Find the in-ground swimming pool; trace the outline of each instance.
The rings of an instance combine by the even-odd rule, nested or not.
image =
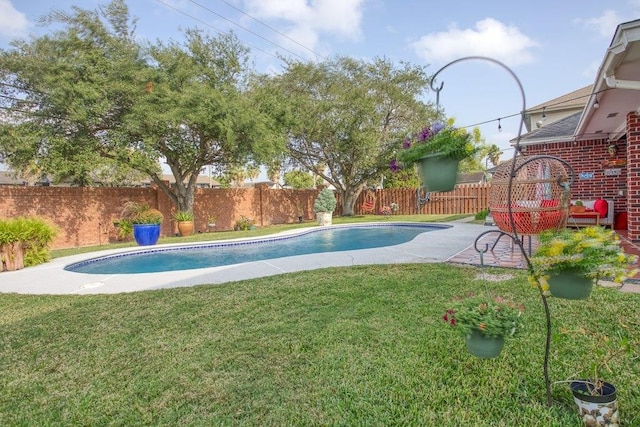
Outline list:
[[[394,224],[379,224],[340,226],[312,229],[293,235],[250,240],[187,245],[175,247],[162,247],[89,259],[66,266],[65,270],[74,272],[98,274],[129,274],[174,271],[223,266],[298,255],[374,248],[397,245],[411,240],[421,233],[451,227],[446,225],[408,224],[396,223]]]

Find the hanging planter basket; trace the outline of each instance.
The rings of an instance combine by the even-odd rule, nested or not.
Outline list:
[[[438,154],[434,154],[422,158],[418,164],[420,172],[422,184],[429,192],[445,192],[452,191],[455,187],[457,181],[459,162],[461,161],[454,158],[442,156]]]
[[[475,330],[465,338],[465,343],[469,352],[477,357],[486,359],[498,357],[504,345],[504,337],[488,337],[479,331]]]
[[[516,232],[521,235],[536,235],[546,230],[563,228],[566,224],[570,194],[569,189],[570,181],[569,173],[565,164],[558,159],[546,156],[538,156],[530,157],[520,156],[513,159],[514,166],[509,162],[498,167],[493,175],[489,197],[489,208],[495,224],[500,230],[510,233]],[[509,198],[509,183],[512,172],[512,166],[514,175],[511,184],[511,197]],[[513,224],[509,214],[510,209],[513,215]]]
[[[568,269],[566,270],[558,271],[550,275],[547,281],[549,285],[550,293],[555,297],[574,300],[587,299],[592,291],[594,280],[591,278],[584,275],[580,270],[574,269]]]
[[[574,397],[574,401],[578,408],[578,413],[585,426],[607,426],[614,427],[619,425],[619,416],[617,404],[616,387],[609,383],[604,382],[599,392],[594,394],[590,393],[589,386],[594,387],[586,380],[577,381],[571,382],[570,386]]]

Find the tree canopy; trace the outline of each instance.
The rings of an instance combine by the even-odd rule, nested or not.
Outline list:
[[[0,86],[2,106],[7,113],[0,128],[0,157],[15,170],[35,169],[52,174],[57,179],[70,178],[81,184],[89,181],[90,171],[104,165],[119,164],[144,173],[170,196],[180,210],[191,210],[197,177],[204,166],[211,165],[221,174],[233,166],[258,164],[284,148],[284,137],[270,114],[261,109],[266,104],[255,100],[250,83],[251,71],[248,66],[248,52],[232,33],[213,37],[195,30],[185,30],[185,43],[169,42],[141,43],[134,36],[135,20],[130,17],[124,0],[115,0],[93,12],[73,6],[72,13],[54,11],[43,21],[62,24],[62,29],[41,37],[13,42],[11,50],[0,52]],[[168,187],[161,178],[160,160],[166,162],[176,181],[176,187]]]
[[[378,58],[373,61],[358,60],[346,57],[340,57],[317,63],[290,62],[283,73],[271,79],[270,84],[275,85],[286,102],[282,102],[282,117],[289,134],[288,145],[289,154],[295,165],[319,175],[342,194],[343,215],[352,215],[356,198],[364,188],[378,182],[385,171],[392,156],[396,141],[410,129],[419,125],[435,114],[434,110],[419,99],[427,87],[428,79],[424,67],[402,63],[398,66],[386,59]]]

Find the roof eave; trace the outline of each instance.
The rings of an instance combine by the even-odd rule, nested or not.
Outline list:
[[[594,106],[597,99],[597,94],[610,88],[606,82],[606,78],[615,74],[615,70],[625,56],[627,47],[630,41],[636,41],[640,40],[640,20],[636,20],[618,25],[614,36],[601,65],[598,70],[593,87],[593,91],[584,108],[575,132],[575,136],[584,134],[586,127],[595,111]],[[626,132],[624,129],[617,128],[614,134],[610,135],[612,139],[616,139]]]

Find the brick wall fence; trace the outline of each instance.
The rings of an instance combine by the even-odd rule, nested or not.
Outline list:
[[[122,207],[126,201],[146,202],[152,207],[159,209],[166,217],[161,230],[162,237],[176,234],[177,228],[171,216],[176,209],[164,193],[156,188],[50,187],[0,187],[0,218],[9,218],[19,216],[40,216],[58,227],[59,233],[52,245],[53,249],[107,244],[118,240],[118,231],[112,222],[118,218]],[[195,232],[208,231],[207,221],[210,216],[216,217],[216,230],[232,230],[237,219],[242,215],[253,218],[258,226],[298,222],[297,204],[302,205],[304,221],[314,221],[313,203],[319,190],[270,189],[260,184],[252,188],[196,189],[194,209],[195,219]],[[488,184],[462,184],[450,193],[432,193],[430,201],[418,209],[415,189],[398,189],[376,190],[376,207],[374,212],[378,213],[381,207],[396,202],[399,206],[398,214],[474,214],[488,207]],[[365,194],[361,194],[355,206],[355,215],[363,214],[360,208]],[[342,215],[342,209],[339,196],[335,215]]]

